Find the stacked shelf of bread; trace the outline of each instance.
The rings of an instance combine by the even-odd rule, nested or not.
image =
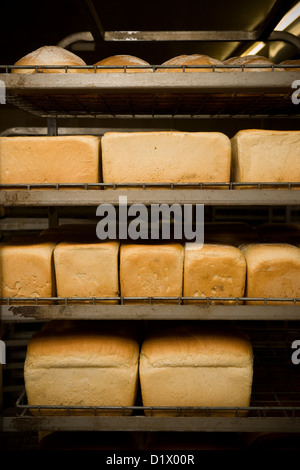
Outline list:
[[[206,225],[204,244],[189,243],[185,240],[132,243],[125,240],[102,241],[97,238],[95,224],[61,226],[43,231],[32,238],[14,238],[1,243],[1,294],[5,322],[12,320],[8,312],[19,319],[34,318],[47,322],[29,341],[24,369],[24,378],[26,402],[17,405],[26,412],[24,416],[6,420],[8,424],[23,429],[32,425],[36,430],[69,429],[69,417],[76,418],[80,429],[90,429],[91,418],[102,430],[187,431],[220,430],[269,430],[270,423],[258,414],[257,421],[248,418],[255,408],[251,400],[253,381],[256,381],[252,340],[238,328],[229,328],[234,308],[247,307],[247,315],[239,309],[237,319],[265,318],[276,318],[299,320],[300,284],[300,226],[296,224],[278,226],[263,224],[253,228],[244,224]],[[211,197],[228,202],[229,189],[240,189],[230,203],[245,202],[250,190],[259,204],[268,204],[276,191],[278,204],[300,204],[297,190],[300,179],[300,131],[245,129],[231,138],[220,132],[112,132],[99,136],[0,137],[0,179],[7,206],[32,204],[36,194],[43,193],[44,204],[49,205],[47,194],[53,184],[58,186],[56,204],[74,205],[81,200],[93,205],[110,200],[117,206],[117,197],[125,191],[134,200],[141,193],[139,202],[161,201],[171,185],[170,202],[186,202],[186,191],[196,191],[191,201],[199,204]],[[208,83],[204,75],[225,76],[234,89],[235,72],[253,72],[254,81],[260,82],[256,72],[267,72],[271,79],[269,93],[288,74],[297,71],[298,62],[275,64],[262,57],[232,58],[224,62],[202,55],[176,57],[158,66],[152,66],[143,60],[129,56],[112,56],[89,66],[79,58],[51,46],[33,52],[12,66],[4,81],[17,97],[18,75],[22,75],[23,83],[18,104],[23,100],[27,79],[30,90],[44,78],[46,83],[51,73],[70,81],[71,88],[78,85],[76,73],[80,72],[81,90],[93,94],[88,85],[98,79],[101,87],[107,73],[115,73],[120,86],[126,75],[125,91],[131,79],[136,94],[137,86],[151,93],[146,77],[159,76],[157,85],[168,83],[172,92],[171,81],[176,71],[175,86],[183,93],[189,88],[185,85],[180,89],[186,73],[195,72],[195,87],[199,85],[197,73]],[[277,429],[299,429],[299,411],[297,405],[285,408],[294,415],[288,423],[276,415],[272,425]],[[145,320],[157,318],[158,322],[141,327],[140,322],[128,322],[132,318]],[[239,91],[245,100],[258,90],[241,87]],[[83,194],[88,187],[98,192],[90,200]],[[65,91],[58,79],[53,93]],[[267,190],[260,194],[256,187],[264,184]],[[220,325],[209,321],[216,318],[224,320]],[[52,111],[47,109],[46,117],[53,117]],[[207,316],[207,305],[213,308]],[[166,316],[158,319],[161,310]],[[73,115],[68,108],[65,115]],[[180,306],[179,318],[175,310]]]

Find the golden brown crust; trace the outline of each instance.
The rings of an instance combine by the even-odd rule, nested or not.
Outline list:
[[[125,72],[125,66],[129,66],[129,68],[126,68],[126,73],[152,72],[152,70],[149,63],[137,57],[129,55],[115,55],[103,59],[99,61],[94,64],[96,66],[103,66],[107,67],[112,66],[117,66],[121,68],[109,68],[97,69],[95,73],[121,73]],[[95,70],[91,68],[90,72],[95,72]],[[136,65],[140,67],[136,68],[131,68]],[[145,66],[149,66],[149,68],[144,68]]]
[[[86,64],[80,57],[65,49],[57,46],[43,46],[38,49],[29,53],[17,61],[14,65],[19,66],[40,66],[44,65],[49,66],[55,65],[64,66],[84,66]],[[24,69],[14,68],[16,69],[12,69],[12,73],[22,74],[43,73],[66,73],[65,68],[53,69],[48,69],[38,68],[36,71],[34,68]],[[90,70],[88,69],[77,68],[79,69],[68,69],[67,73],[78,73],[87,72]]]
[[[181,366],[232,366],[242,366],[252,361],[252,347],[248,338],[241,332],[222,329],[212,329],[203,327],[191,326],[186,325],[184,326],[178,326],[151,332],[143,343],[140,356],[146,358],[148,362],[152,367]]]
[[[289,67],[283,69],[286,71],[294,72],[296,71],[300,71],[300,59],[295,59],[293,60],[287,60],[280,63],[279,65],[291,65],[294,67]],[[295,67],[293,66],[299,65],[299,67]]]
[[[249,56],[236,57],[232,57],[224,61],[224,65],[235,65],[240,66],[237,68],[231,67],[225,70],[227,71],[236,72],[242,72],[242,66],[255,65],[255,64],[264,66],[269,64],[271,67],[257,67],[259,68],[251,67],[245,67],[243,72],[268,72],[272,71],[272,67],[275,63],[270,59],[266,57],[262,56],[254,55],[247,55]],[[283,70],[278,68],[275,70]]]
[[[139,346],[134,334],[129,331],[118,324],[101,323],[96,324],[83,321],[52,321],[44,326],[44,328],[33,335],[28,345],[26,362],[28,366],[31,362],[34,367],[39,367],[47,362],[54,368],[56,363],[62,368],[64,360],[66,367],[71,364],[74,358],[84,360],[86,365],[96,364],[100,364],[106,359],[113,366],[122,366],[136,361],[139,350]]]
[[[223,62],[205,55],[197,54],[190,55],[183,55],[177,56],[166,61],[160,65],[165,66],[172,66],[171,68],[158,68],[156,72],[183,72],[183,66],[194,65],[192,66],[199,65],[212,65],[210,66],[219,65],[223,65]],[[213,67],[205,67],[201,68],[194,67],[190,68],[186,68],[184,72],[209,72],[213,71]],[[216,68],[215,71],[221,72],[224,70],[221,68]],[[173,66],[179,66],[177,68]]]

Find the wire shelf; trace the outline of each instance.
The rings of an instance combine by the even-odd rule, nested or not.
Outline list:
[[[2,65],[0,69],[0,77],[6,86],[7,102],[23,110],[42,117],[106,117],[123,118],[136,117],[183,118],[272,117],[290,118],[300,116],[299,107],[292,102],[292,95],[298,92],[291,85],[300,76],[296,66],[283,67],[278,65],[208,66],[142,66],[107,67],[99,66],[20,66]],[[37,73],[15,74],[8,73],[15,68],[30,68]],[[38,73],[40,69],[61,69],[61,73]],[[147,69],[151,73],[129,73],[131,69]],[[72,69],[86,69],[87,73],[67,73]],[[180,73],[159,73],[166,69],[173,69]],[[114,69],[117,73],[112,74],[110,69]],[[95,73],[99,67],[102,73]],[[190,73],[194,67],[198,71]],[[261,70],[257,72],[250,69]]]
[[[122,305],[128,302],[146,302],[150,305],[156,302],[176,302],[176,304],[181,305],[186,302],[191,301],[202,304],[209,305],[215,302],[222,302],[239,306],[241,303],[254,302],[265,305],[281,302],[287,305],[295,305],[300,302],[300,298],[264,297],[213,297],[198,297],[176,296],[129,296],[131,297],[117,296],[89,297],[75,297],[4,297],[0,298],[1,304],[11,305],[18,303],[25,305],[28,302],[40,305],[49,302],[67,305],[76,302],[89,302],[93,304],[100,302],[114,301]]]
[[[58,297],[40,298],[29,298],[0,298],[1,308],[1,321],[6,322],[19,322],[31,320],[35,321],[59,319],[94,320],[108,319],[117,320],[260,320],[300,320],[300,298],[253,298],[243,297],[239,298],[225,297],[210,297],[204,298],[184,297],[82,297],[63,298]]]
[[[274,415],[283,417],[300,418],[300,393],[296,392],[287,394],[286,392],[260,393],[252,400],[253,404],[248,407],[232,407],[220,406],[216,407],[196,406],[144,406],[140,405],[130,406],[49,406],[33,406],[28,404],[25,390],[24,389],[16,403],[17,414],[23,416],[29,416],[36,415],[41,416],[58,412],[62,415],[69,416],[76,412],[91,412],[96,417],[100,412],[104,413],[115,412],[127,417],[130,412],[130,416],[144,416],[142,415],[155,416],[157,413],[166,412],[178,417],[183,417],[187,414],[198,416],[212,417],[219,414],[229,415],[236,418],[247,415],[247,417],[261,417],[266,418]]]
[[[134,183],[130,182],[118,183],[100,183],[38,183],[0,184],[0,190],[25,190],[29,191],[39,189],[51,189],[55,190],[72,189],[76,188],[81,190],[100,189],[121,190],[122,188],[129,189],[142,189],[144,190],[153,188],[158,189],[168,189],[172,190],[189,188],[187,189],[208,189],[215,188],[230,190],[243,189],[243,188],[259,190],[268,189],[285,189],[287,190],[300,189],[300,182],[188,182],[184,183],[180,182],[170,182],[154,183],[150,182]]]
[[[268,205],[280,206],[287,205],[300,205],[300,182],[295,182],[267,183],[269,182],[245,183],[225,182],[205,183],[201,182],[197,183],[113,183],[39,184],[0,184],[0,203],[4,206],[75,206],[98,205],[104,203],[118,205],[120,194],[127,197],[127,204],[143,204],[148,205],[157,203],[174,204],[199,204],[224,206],[233,205],[237,206]]]

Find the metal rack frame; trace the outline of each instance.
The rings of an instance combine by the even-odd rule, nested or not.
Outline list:
[[[298,194],[299,183],[292,183],[285,183],[195,183],[181,184],[177,183],[149,184],[111,184],[107,183],[77,184],[10,185],[1,185],[0,204],[7,206],[17,206],[21,207],[28,206],[96,206],[102,203],[118,205],[120,195],[127,197],[128,204],[142,204],[149,205],[157,203],[166,204],[204,204],[208,206],[216,205],[221,206],[248,206],[255,205],[260,206],[273,205],[284,206],[282,205],[300,206],[299,193]],[[173,189],[150,189],[152,188],[169,187]],[[244,185],[254,189],[242,189]],[[140,187],[142,189],[127,189],[128,187],[136,188]],[[216,189],[219,185],[222,189]],[[105,187],[109,190],[101,190]],[[123,186],[127,188],[122,190]],[[264,189],[268,187],[273,189]]]
[[[283,41],[292,45],[300,52],[300,40],[292,34],[282,31],[273,30],[279,22],[295,3],[293,0],[277,0],[272,7],[262,23],[255,31],[248,31],[237,30],[233,31],[223,30],[218,31],[214,30],[198,31],[105,31],[96,7],[95,6],[93,0],[85,0],[85,9],[92,21],[92,32],[85,32],[69,36],[58,43],[58,45],[66,47],[77,41],[83,40],[96,43],[101,45],[104,42],[111,42],[120,41],[124,42],[139,41],[145,42],[146,41],[155,42],[164,41],[176,41],[223,42],[241,42],[246,45],[250,42],[265,40],[266,41]]]
[[[230,66],[234,70],[240,69],[242,71],[226,72],[220,73],[219,68],[229,69],[229,66],[210,66],[211,71],[204,73],[200,72],[188,73],[187,69],[195,66],[184,66],[181,73],[158,73],[159,66],[152,66],[155,73],[91,73],[65,73],[72,68],[89,68],[95,72],[98,67],[90,66],[46,66],[42,68],[61,68],[63,73],[48,73],[16,74],[8,73],[12,68],[21,66],[0,66],[5,73],[0,73],[0,78],[6,87],[7,102],[23,110],[42,117],[51,118],[83,117],[120,118],[187,118],[191,119],[236,117],[240,119],[250,117],[299,117],[298,107],[292,101],[292,97],[296,90],[291,86],[299,77],[299,72],[292,71],[295,66],[289,66],[290,71],[282,71],[282,66]],[[273,71],[244,73],[247,68],[266,68]],[[27,67],[38,71],[39,67],[29,66]],[[131,66],[121,67],[126,72]],[[112,66],[107,68],[119,69],[120,67]],[[198,66],[195,68],[208,68],[208,66]]]
[[[206,298],[184,297],[90,297],[78,298],[80,297],[68,298],[52,297],[46,298],[4,298],[0,299],[1,305],[0,319],[4,322],[19,322],[31,320],[75,319],[96,320],[102,319],[125,320],[262,320],[300,320],[300,299],[272,298],[253,298],[243,297],[239,298],[215,297]]]
[[[256,117],[281,118],[299,118],[300,114],[296,105],[291,102],[293,92],[292,83],[300,77],[298,72],[279,72],[273,67],[272,72],[248,73],[233,72],[217,73],[217,66],[209,73],[187,73],[187,67],[182,69],[183,73],[171,74],[158,73],[158,66],[153,66],[153,73],[141,74],[127,73],[129,67],[123,69],[125,73],[47,74],[11,74],[12,66],[1,66],[0,78],[6,87],[8,102],[18,108],[48,119],[48,135],[57,135],[57,118],[66,117],[153,118],[233,118]],[[158,298],[144,299],[134,298],[139,301],[146,300],[142,305],[127,305],[125,301],[134,299],[117,297],[118,304],[100,304],[101,298],[66,299],[62,298],[32,299],[2,299],[1,312],[1,323],[42,322],[56,318],[67,319],[184,320],[216,320],[299,321],[299,299],[249,299],[258,305],[246,305],[247,298],[234,298],[234,304],[213,304],[221,298],[207,298],[204,305],[182,303],[188,298],[171,298],[175,303],[157,305]],[[177,431],[300,432],[300,416],[299,396],[293,396],[293,403],[281,402],[281,391],[273,390],[272,398],[265,402],[255,400],[248,409],[233,409],[234,417],[207,416],[214,410],[204,408],[205,416],[189,417],[180,416],[172,417],[146,416],[142,407],[134,407],[132,416],[50,416],[30,416],[22,394],[16,405],[21,415],[3,417],[3,432],[16,431],[89,430],[124,431]],[[227,206],[237,206],[300,205],[299,194],[296,190],[300,183],[285,182],[275,189],[266,183],[249,183],[253,189],[238,190],[234,183],[219,183],[228,190],[214,189],[206,183],[187,187],[170,184],[168,189],[151,188],[145,183],[134,189],[128,190],[118,184],[108,185],[112,190],[103,192],[103,184],[83,185],[81,189],[68,191],[68,185],[47,186],[47,192],[33,185],[8,187],[2,184],[0,195],[0,203],[6,206],[28,207],[47,206],[55,209],[60,206],[81,206],[98,205],[101,201],[117,205],[120,192],[128,197],[128,203],[185,203]],[[96,100],[97,109],[91,109],[91,103]],[[207,107],[215,99],[217,107]],[[243,112],[233,112],[233,104]],[[276,300],[282,301],[282,305],[271,304]],[[117,40],[126,40],[126,35],[119,36]],[[240,416],[242,411],[247,411],[249,416]],[[148,39],[145,35],[137,39]],[[53,304],[43,304],[43,300]]]

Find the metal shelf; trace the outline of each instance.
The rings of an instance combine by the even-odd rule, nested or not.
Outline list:
[[[192,297],[155,297],[151,298],[137,297],[64,298],[52,297],[48,298],[19,298],[1,299],[1,322],[18,322],[34,320],[41,321],[59,319],[110,320],[282,320],[287,321],[300,319],[300,299],[250,298],[226,298],[214,297],[201,299]]]
[[[141,117],[175,118],[180,117],[194,118],[221,117],[300,117],[299,107],[292,102],[292,94],[296,92],[292,85],[299,77],[299,71],[279,71],[280,66],[276,66],[273,71],[245,73],[246,68],[251,66],[240,66],[242,72],[219,72],[224,66],[213,66],[213,71],[206,73],[201,72],[187,73],[187,69],[194,66],[185,66],[181,73],[158,73],[162,66],[154,66],[149,73],[73,73],[52,73],[14,74],[8,73],[14,66],[0,66],[0,77],[6,88],[7,102],[21,109],[42,117],[112,117],[116,118]],[[123,70],[128,72],[130,66]],[[63,69],[67,72],[69,67]]]
[[[250,206],[255,205],[259,206],[276,205],[280,206],[287,205],[300,205],[300,183],[202,183],[172,184],[168,183],[158,184],[110,184],[97,183],[91,184],[74,185],[70,184],[18,185],[0,185],[0,204],[5,206],[95,206],[104,203],[118,205],[120,196],[127,196],[127,204],[143,204],[148,205],[158,203],[171,204],[175,203],[184,204],[198,204],[228,206]],[[130,186],[134,189],[126,189]],[[224,189],[215,189],[219,187]],[[160,189],[162,187],[167,189]]]

